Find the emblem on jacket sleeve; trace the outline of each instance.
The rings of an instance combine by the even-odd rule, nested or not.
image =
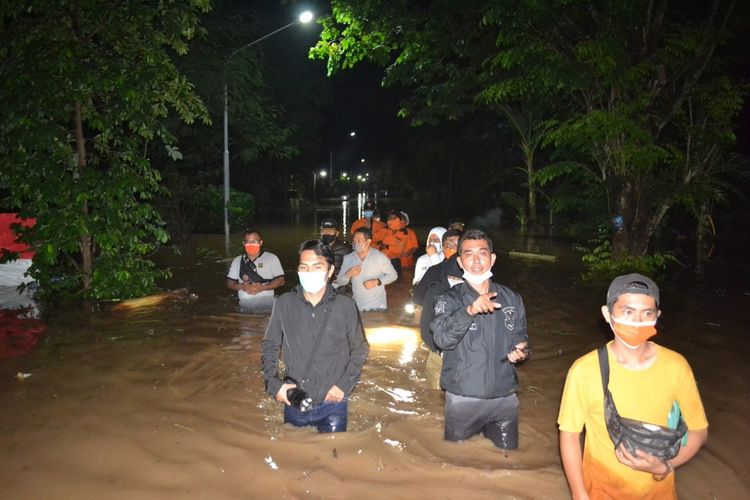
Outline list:
[[[434,313],[436,316],[441,314],[445,312],[446,302],[442,300],[441,300],[437,302],[436,301],[434,308]]]
[[[516,310],[514,306],[509,306],[501,309],[505,316],[505,320],[504,322],[507,329],[511,331],[513,330],[515,326]]]

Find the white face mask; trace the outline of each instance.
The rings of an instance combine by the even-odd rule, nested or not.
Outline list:
[[[353,248],[356,254],[357,253],[362,253],[367,247],[366,248],[366,243],[354,243]]]
[[[327,283],[328,275],[327,277],[328,271],[313,271],[309,272],[298,272],[300,283],[305,292],[312,294],[318,293]]]
[[[473,274],[464,269],[463,278],[470,283],[476,285],[480,285],[493,276],[493,273],[489,270],[482,274],[478,275]]]
[[[436,242],[432,241],[434,242],[429,242],[429,245],[433,246],[438,253],[440,253],[442,249],[442,245],[441,242]]]

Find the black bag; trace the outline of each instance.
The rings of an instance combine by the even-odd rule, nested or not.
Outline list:
[[[605,420],[608,433],[616,449],[622,443],[631,454],[635,454],[636,449],[646,452],[659,458],[663,461],[670,460],[678,454],[682,439],[688,430],[683,418],[681,416],[676,429],[656,425],[622,417],[618,413],[611,393],[608,388],[609,376],[609,368],[607,346],[598,349],[600,368],[604,393],[604,408]]]

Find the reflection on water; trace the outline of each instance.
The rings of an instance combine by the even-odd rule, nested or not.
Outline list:
[[[0,361],[0,395],[9,411],[0,412],[2,438],[0,478],[5,498],[459,498],[566,499],[567,489],[558,458],[555,421],[565,373],[573,359],[603,342],[607,337],[598,310],[605,291],[576,283],[578,270],[565,246],[544,240],[539,247],[560,257],[555,264],[508,260],[502,252],[513,249],[514,237],[500,237],[495,277],[524,295],[535,358],[520,366],[520,449],[503,453],[481,436],[459,444],[442,441],[443,401],[442,392],[428,389],[423,368],[427,356],[416,326],[403,320],[403,304],[408,300],[409,276],[387,288],[390,312],[362,314],[371,351],[359,384],[350,397],[349,432],[333,436],[283,425],[281,406],[266,394],[260,370],[260,346],[268,317],[239,313],[235,295],[223,287],[227,266],[221,236],[195,237],[181,255],[161,255],[175,273],[169,288],[187,287],[189,294],[131,310],[70,310],[51,320],[46,334],[29,356]],[[750,459],[744,426],[750,403],[747,393],[747,289],[693,285],[663,292],[664,312],[657,340],[684,353],[693,366],[711,421],[711,439],[695,460],[678,471],[678,486],[684,498],[750,498],[750,481],[738,470]],[[261,228],[268,250],[278,254],[286,270],[294,270],[297,243],[316,234],[315,228],[298,226],[282,230]],[[14,377],[18,372],[33,374],[22,382]],[[290,271],[286,290],[297,282]],[[417,228],[423,239],[427,228]]]

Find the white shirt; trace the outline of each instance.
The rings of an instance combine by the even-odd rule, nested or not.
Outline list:
[[[270,280],[284,275],[284,271],[279,259],[276,255],[269,252],[263,251],[253,262],[256,267],[256,271],[262,278]],[[239,255],[233,259],[227,274],[228,279],[236,280],[239,283],[244,282],[239,275],[240,271],[240,265],[243,255]],[[254,295],[248,293],[242,290],[238,290],[238,297],[241,299],[249,299],[274,296],[274,290],[264,290]]]
[[[385,254],[371,247],[364,260],[360,259],[355,251],[345,256],[337,278],[338,287],[344,286],[350,282],[347,271],[356,266],[361,264],[361,273],[351,279],[353,297],[360,311],[383,310],[387,308],[387,300],[385,286],[397,280],[397,274],[390,261]],[[379,279],[381,284],[370,289],[364,288],[364,282],[372,279]]]

